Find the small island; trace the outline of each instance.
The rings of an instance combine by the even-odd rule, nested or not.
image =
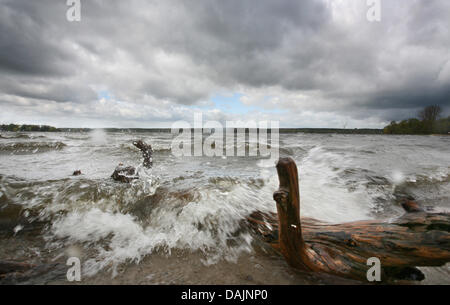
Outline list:
[[[439,118],[442,112],[442,108],[438,105],[432,105],[426,107],[418,113],[418,118],[412,118],[398,122],[393,121],[387,126],[383,130],[384,134],[399,134],[418,135],[422,135],[439,134],[446,135],[450,133],[450,116],[443,118]]]

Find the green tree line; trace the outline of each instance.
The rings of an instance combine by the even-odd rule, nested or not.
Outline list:
[[[385,134],[448,134],[450,131],[450,116],[443,118],[439,118],[443,110],[437,105],[432,105],[424,108],[418,115],[419,118],[412,118],[401,121],[397,123],[396,121],[391,122],[390,125],[386,126],[383,130]]]
[[[0,126],[0,130],[4,131],[19,132],[32,132],[30,131],[37,132],[55,132],[60,131],[59,129],[51,126],[45,125],[29,125],[23,124],[25,125],[9,124],[3,124],[1,125]]]

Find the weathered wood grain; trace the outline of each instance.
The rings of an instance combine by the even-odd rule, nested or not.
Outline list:
[[[307,218],[300,219],[300,204],[297,167],[294,161],[290,158],[281,158],[277,164],[277,168],[280,184],[279,188],[274,194],[278,214],[270,214],[255,212],[247,219],[254,230],[282,254],[290,265],[295,268],[324,272],[355,279],[366,279],[367,268],[367,258],[376,257],[380,259],[384,277],[395,277],[415,279],[421,280],[423,276],[420,271],[414,268],[420,266],[440,266],[450,261],[450,215],[443,213],[428,213],[424,211],[414,202],[404,202],[403,206],[407,212],[405,215],[392,221],[371,220],[337,224],[330,224]]]

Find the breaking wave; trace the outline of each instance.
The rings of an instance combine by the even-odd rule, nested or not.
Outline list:
[[[30,154],[45,152],[55,150],[61,150],[68,145],[61,142],[17,142],[13,143],[0,143],[0,153],[26,154]]]

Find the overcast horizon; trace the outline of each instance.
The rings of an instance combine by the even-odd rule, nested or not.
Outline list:
[[[365,0],[307,0],[301,1],[279,0],[176,1],[123,1],[81,0],[81,21],[68,22],[66,14],[69,8],[64,0],[27,1],[23,0],[0,0],[0,123],[41,124],[71,128],[170,128],[173,122],[181,120],[192,122],[195,113],[202,112],[204,121],[280,121],[280,128],[382,128],[391,121],[415,117],[423,106],[437,104],[442,107],[444,116],[450,115],[450,2],[434,0],[381,0],[381,21],[370,22],[366,15],[370,8]]]

